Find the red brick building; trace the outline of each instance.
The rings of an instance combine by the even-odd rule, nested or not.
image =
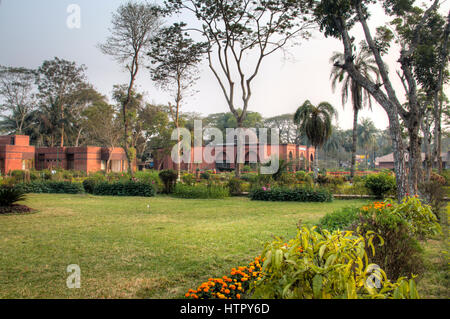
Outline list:
[[[22,170],[29,169],[34,167],[35,147],[29,145],[29,136],[14,135],[16,136],[0,136],[0,169],[3,174],[10,171],[17,170]]]
[[[271,145],[249,144],[245,144],[243,153],[245,154],[244,165],[254,166],[255,162],[259,163],[264,162],[274,153],[274,147],[278,147],[278,154],[279,158],[293,164],[290,169],[294,171],[301,170],[311,170],[312,164],[315,154],[315,148],[300,145],[290,144]],[[237,145],[230,146],[226,145],[219,145],[219,152],[214,147],[206,146],[198,148],[192,148],[190,156],[190,161],[182,161],[181,166],[181,170],[185,170],[194,173],[197,169],[202,170],[219,170],[217,171],[233,170],[235,166],[237,154]],[[176,165],[169,154],[164,156],[156,156],[163,159],[154,159],[154,168],[159,170],[164,169],[176,169]],[[194,155],[196,151],[200,154],[202,159],[201,163],[195,163],[194,159]],[[205,154],[211,154],[213,161],[205,160],[208,155]],[[265,154],[264,158],[259,158],[261,153]]]
[[[11,135],[13,136],[0,136],[0,169],[2,174],[6,174],[14,170],[24,170],[34,168],[38,170],[47,169],[62,169],[84,171],[90,173],[105,170],[109,164],[108,171],[119,172],[127,171],[128,164],[125,152],[122,148],[117,148],[111,149],[104,147],[94,147],[90,146],[82,147],[35,147],[29,145],[29,136]]]

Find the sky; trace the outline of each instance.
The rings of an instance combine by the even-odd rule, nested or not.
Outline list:
[[[38,68],[44,60],[49,60],[55,57],[63,58],[86,66],[88,79],[98,91],[110,98],[113,85],[127,83],[128,76],[124,69],[109,57],[101,53],[97,46],[108,37],[112,14],[124,0],[0,0],[0,65],[33,68]],[[352,128],[353,118],[352,107],[349,102],[343,109],[339,86],[333,94],[330,79],[331,65],[328,58],[336,51],[344,51],[341,42],[331,38],[325,38],[318,32],[314,32],[312,39],[289,47],[286,54],[279,52],[266,58],[257,77],[253,83],[253,93],[249,106],[249,111],[256,111],[267,117],[294,112],[306,100],[310,100],[314,105],[326,100],[335,106],[339,113],[335,124],[344,129]],[[203,115],[229,111],[225,99],[216,79],[205,62],[200,66],[199,79],[194,88],[196,93],[185,100],[181,111],[199,113]],[[171,99],[168,94],[159,90],[151,80],[148,70],[142,68],[137,81],[138,91],[145,92],[146,99],[150,102],[158,104],[166,104]],[[386,129],[388,122],[385,112],[374,100],[372,110],[362,110],[359,118],[370,117],[378,129]],[[398,57],[393,53],[387,59],[393,83],[398,90],[400,100],[404,102],[403,91],[394,71],[399,67],[395,62]],[[80,7],[81,28],[68,28],[67,21],[73,11],[67,11],[73,3]],[[380,8],[375,7],[370,22],[372,29],[387,22]],[[165,22],[168,24],[180,20],[194,22],[190,16],[176,16]],[[450,8],[450,1],[445,1],[440,11],[447,12]],[[356,28],[352,34],[358,39],[362,39],[362,34]],[[158,4],[163,1],[153,1]],[[248,61],[252,62],[252,55]]]

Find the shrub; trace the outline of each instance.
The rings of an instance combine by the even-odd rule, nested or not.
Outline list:
[[[420,274],[423,270],[423,262],[422,249],[417,239],[422,239],[436,234],[441,233],[441,229],[429,206],[423,205],[417,197],[407,197],[399,204],[390,201],[386,202],[377,202],[372,205],[364,206],[360,211],[360,216],[357,222],[354,223],[352,229],[364,232],[372,231],[380,235],[385,240],[375,239],[374,244],[383,244],[381,248],[377,250],[375,255],[371,258],[372,262],[376,263],[382,267],[391,278],[397,278],[404,275],[410,275],[411,273]]]
[[[266,245],[261,256],[264,260],[261,279],[256,281],[251,289],[252,298],[263,299],[320,299],[343,298],[351,299],[368,298],[419,298],[413,279],[400,278],[395,282],[390,282],[382,269],[368,262],[366,248],[372,251],[376,249],[372,243],[376,236],[372,232],[363,236],[350,232],[329,232],[325,230],[321,233],[312,228],[302,227],[295,238],[286,243],[279,238]],[[373,281],[374,277],[376,279],[377,287]]]
[[[155,188],[150,184],[140,182],[130,181],[118,181],[116,182],[99,182],[94,188],[93,193],[94,195],[109,196],[133,196],[150,197],[155,196]]]
[[[16,181],[17,182],[26,182],[26,172],[22,170],[13,170],[12,172],[11,170],[10,176],[14,178]]]
[[[394,279],[402,276],[422,273],[424,268],[422,250],[418,242],[409,232],[407,222],[397,215],[390,214],[382,210],[374,215],[365,214],[359,217],[359,219],[352,229],[357,230],[362,233],[372,231],[380,235],[382,239],[376,237],[373,243],[377,248],[374,255],[370,256],[370,262],[377,264],[384,270],[389,278]]]
[[[229,189],[221,186],[215,185],[200,185],[190,186],[181,184],[177,184],[174,192],[174,196],[182,198],[197,199],[220,199],[225,198],[230,196]]]
[[[93,194],[95,186],[100,182],[100,180],[96,178],[86,178],[82,183],[84,189],[86,193]]]
[[[79,194],[84,193],[84,186],[80,183],[64,182],[52,181],[36,181],[29,183],[18,183],[15,187],[21,190],[26,193],[44,193],[65,194]]]
[[[205,180],[209,180],[211,178],[211,174],[208,172],[203,172],[200,174],[200,178]]]
[[[360,210],[359,208],[352,207],[348,207],[331,213],[326,214],[325,216],[321,218],[318,224],[319,229],[326,229],[329,231],[339,230],[343,230],[347,229],[359,218]]]
[[[173,170],[164,170],[159,173],[159,176],[164,185],[164,192],[165,194],[169,194],[173,193],[178,178],[178,174],[177,171]]]
[[[163,192],[164,188],[164,185],[162,181],[159,176],[159,172],[157,171],[152,170],[150,171],[143,171],[137,172],[135,173],[135,177],[137,181],[149,184],[151,184],[155,187],[155,191],[159,193]]]
[[[400,204],[389,201],[386,206],[391,207],[388,210],[390,214],[395,214],[399,216],[404,220],[408,222],[410,231],[412,235],[420,239],[424,239],[442,232],[441,228],[436,217],[433,213],[431,207],[422,203],[418,196],[413,197],[405,197]]]
[[[242,186],[243,182],[239,179],[234,177],[229,181],[227,187],[228,185],[229,190],[232,195],[238,195],[242,193]]]
[[[386,194],[395,190],[396,184],[394,176],[384,173],[374,174],[368,175],[365,179],[364,186],[371,191],[372,194],[378,199],[384,198]]]
[[[184,174],[182,177],[182,181],[187,185],[192,186],[194,184],[195,180],[194,175],[192,174]]]
[[[0,206],[3,207],[9,207],[16,203],[20,201],[25,200],[26,197],[24,192],[20,189],[13,187],[4,186],[0,187]]]
[[[273,201],[287,201],[310,202],[331,202],[333,198],[331,193],[327,190],[323,189],[303,188],[297,188],[291,189],[283,187],[270,189],[270,188],[263,187],[258,189],[253,189],[250,193],[250,197],[252,200]]]
[[[439,182],[433,181],[429,181],[431,182],[426,182],[422,183],[419,187],[420,191],[424,198],[424,200],[431,208],[438,220],[442,220],[440,219],[441,213],[447,204],[445,200],[446,193],[444,188]]]

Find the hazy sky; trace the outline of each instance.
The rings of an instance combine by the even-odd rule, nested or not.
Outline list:
[[[88,79],[99,91],[109,97],[114,84],[126,83],[128,79],[126,72],[109,57],[104,55],[95,46],[105,40],[109,33],[111,14],[124,0],[0,0],[0,65],[38,68],[45,59],[51,59],[55,56],[86,65]],[[334,39],[326,39],[317,31],[312,39],[290,48],[287,57],[281,53],[273,55],[264,60],[258,76],[253,83],[253,94],[248,110],[259,112],[265,117],[286,113],[293,113],[307,98],[314,104],[327,101],[333,104],[339,111],[339,127],[347,129],[352,127],[352,108],[350,103],[343,109],[341,103],[339,87],[333,94],[329,78],[331,67],[329,59],[333,52],[343,50],[341,42]],[[229,110],[218,84],[205,62],[201,68],[200,78],[195,88],[199,92],[186,100],[183,106],[183,111],[194,111],[204,115],[212,113],[225,112]],[[166,103],[170,100],[168,95],[156,89],[147,70],[142,69],[138,79],[138,90],[146,92],[147,100],[156,103]],[[377,127],[383,129],[388,125],[387,118],[383,109],[374,102],[372,113],[367,110],[361,112],[361,117],[371,117]],[[67,9],[70,4],[77,4],[81,9],[81,29],[68,29],[66,22],[69,15]],[[398,57],[394,54],[388,58],[392,79],[400,93],[398,98],[403,99],[403,91],[395,74],[396,66],[395,62]],[[371,27],[375,27],[386,22],[381,10],[377,9],[371,20]],[[450,9],[450,2],[446,1],[441,11],[446,12]],[[361,34],[355,30],[353,34],[360,38]],[[179,19],[185,20],[190,18],[181,16]]]

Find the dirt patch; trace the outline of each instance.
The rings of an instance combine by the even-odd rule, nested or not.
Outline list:
[[[24,205],[19,205],[17,204],[15,205],[3,207],[0,207],[0,215],[5,214],[22,214],[31,213],[35,212],[35,210],[29,207]]]

